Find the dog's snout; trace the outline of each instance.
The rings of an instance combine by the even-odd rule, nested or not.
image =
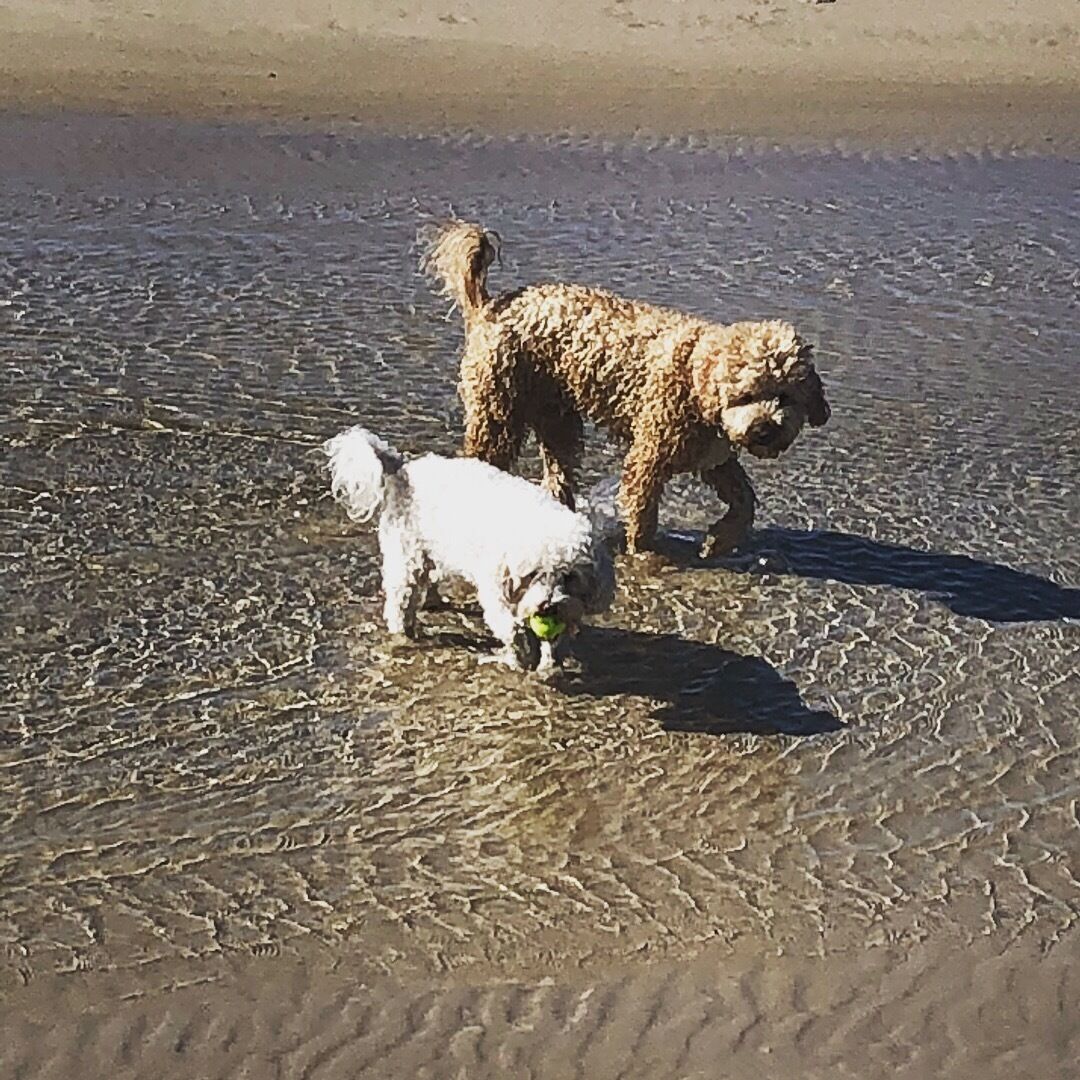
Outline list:
[[[563,591],[556,591],[540,613],[554,615],[570,625],[575,625],[581,621],[585,613],[585,607],[580,599]]]
[[[766,447],[770,447],[779,443],[783,436],[782,427],[770,421],[763,421],[754,425],[750,433],[751,441]]]
[[[772,459],[780,455],[789,446],[791,439],[791,433],[786,429],[784,424],[771,420],[763,420],[754,424],[747,434],[746,448],[757,457]]]

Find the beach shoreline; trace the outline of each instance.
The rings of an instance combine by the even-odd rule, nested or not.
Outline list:
[[[951,5],[947,14],[918,3],[897,14],[881,3],[776,6],[763,0],[668,4],[655,0],[585,8],[569,26],[557,3],[504,6],[481,0],[452,11],[414,0],[389,10],[367,5],[274,3],[261,10],[258,25],[238,0],[213,5],[187,0],[162,13],[124,0],[60,5],[19,0],[0,16],[0,97],[8,111],[82,110],[201,118],[358,123],[366,129],[405,134],[477,131],[492,134],[708,135],[912,150],[994,149],[1073,154],[1078,145],[1075,117],[1080,111],[1080,64],[1066,4],[1047,0],[998,21],[982,18],[974,4]]]
[[[979,1080],[1010,1075],[1055,1077],[1065,1047],[1077,1042],[1066,1017],[1078,978],[1065,950],[1042,952],[1026,944],[1005,950],[986,940],[963,943],[945,937],[809,959],[757,948],[707,949],[689,963],[645,962],[619,968],[465,974],[403,980],[356,971],[348,956],[333,965],[320,955],[253,957],[232,953],[183,965],[163,964],[151,973],[81,973],[45,976],[7,998],[9,1037],[0,1059],[16,1075],[138,1077],[155,1072],[167,1076],[312,1075],[329,1080],[351,1077],[529,1076],[553,1080],[572,1075],[608,1077],[710,1076],[717,1060],[725,1061],[725,1076],[750,1079],[759,1075],[821,1077],[868,1075],[900,1068],[900,1075]],[[79,1017],[79,1037],[43,1018],[59,1014]],[[1027,990],[1018,1009],[1003,1007],[1019,973]],[[893,1035],[896,1028],[920,1030],[919,1043],[901,1047]],[[142,1032],[134,1055],[117,1032]],[[1007,1072],[1018,1051],[1025,1057],[1023,1070]]]

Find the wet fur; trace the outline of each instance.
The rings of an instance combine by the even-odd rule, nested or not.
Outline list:
[[[752,526],[756,499],[737,454],[743,449],[762,458],[776,457],[790,446],[805,425],[822,426],[829,419],[829,408],[807,344],[786,321],[715,324],[679,311],[629,300],[600,289],[570,284],[537,284],[493,298],[486,289],[487,271],[499,252],[499,237],[474,224],[452,222],[428,233],[424,266],[463,312],[466,340],[458,384],[466,415],[465,454],[509,470],[530,430],[538,439],[544,470],[543,487],[572,508],[583,446],[583,419],[592,420],[628,446],[619,492],[628,551],[647,550],[656,535],[658,502],[667,481],[678,473],[697,473],[730,507],[710,529],[703,554],[736,546]]]

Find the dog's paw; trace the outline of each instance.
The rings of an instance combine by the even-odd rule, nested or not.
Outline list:
[[[748,539],[749,533],[745,528],[739,525],[730,525],[723,522],[719,522],[711,527],[702,544],[699,553],[700,558],[707,559],[732,553]]]
[[[635,569],[640,569],[647,572],[657,572],[675,564],[669,555],[654,550],[630,552],[627,557]]]
[[[542,678],[549,678],[560,669],[564,658],[562,649],[558,648],[558,641],[540,641],[540,647],[538,661],[534,669],[536,674]]]
[[[393,661],[406,658],[416,651],[418,643],[415,637],[400,633],[387,633],[375,646],[375,652],[385,660]]]
[[[543,660],[546,653],[550,653],[550,646],[545,650],[545,646],[527,624],[520,624],[516,629],[513,641],[509,649],[514,656],[521,670],[536,670]]]
[[[551,666],[538,673],[544,677],[550,679],[557,677],[565,677],[572,678],[582,676],[585,671],[584,665],[580,658],[572,653],[564,653],[556,659]]]
[[[523,666],[516,655],[513,649],[505,648],[492,653],[480,656],[477,661],[481,665],[488,665],[497,664],[505,666],[513,670],[519,671],[524,670]]]

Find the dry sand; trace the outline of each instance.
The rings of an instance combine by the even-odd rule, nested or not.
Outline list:
[[[853,0],[814,4],[790,0],[644,0],[505,2],[498,0],[400,0],[392,5],[331,0],[175,0],[13,0],[0,8],[0,94],[9,107],[115,109],[181,114],[354,119],[379,128],[408,131],[465,128],[487,131],[696,132],[910,144],[1073,145],[1080,99],[1080,27],[1075,0],[1018,2]]]

